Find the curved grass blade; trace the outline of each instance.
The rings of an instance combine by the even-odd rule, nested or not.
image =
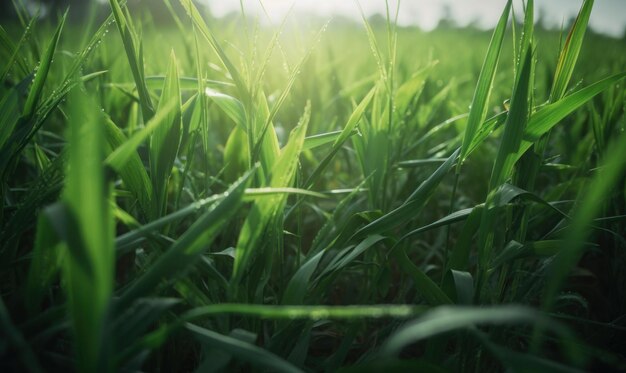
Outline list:
[[[412,262],[403,249],[397,249],[390,252],[394,257],[403,271],[409,275],[413,281],[418,292],[429,305],[436,306],[448,304],[452,304],[453,302],[439,286],[419,268]]]
[[[380,356],[385,357],[396,356],[403,348],[413,343],[445,333],[462,329],[471,328],[477,325],[489,325],[500,326],[524,324],[540,324],[549,328],[567,341],[573,341],[574,337],[566,327],[528,307],[509,305],[502,306],[480,307],[455,306],[455,307],[444,306],[433,309],[414,321],[408,323],[393,334],[387,339],[381,349]],[[568,347],[575,350],[575,345],[570,342]]]
[[[459,155],[460,149],[457,149],[437,170],[414,191],[401,206],[360,229],[356,232],[354,236],[362,237],[372,234],[378,234],[386,232],[402,224],[405,224],[415,216],[419,214],[419,212],[425,205],[434,192],[436,188],[450,170]]]
[[[524,141],[518,153],[520,155],[531,146],[533,142],[537,141],[541,136],[545,134],[560,121],[575,110],[583,105],[597,95],[625,78],[626,78],[626,72],[622,72],[608,77],[577,91],[554,103],[544,106],[532,115],[525,130],[524,137]]]
[[[105,165],[112,167],[114,171],[118,172],[125,185],[131,192],[137,200],[144,217],[147,219],[151,216],[152,206],[151,198],[152,194],[152,186],[147,172],[139,155],[135,150],[138,145],[138,141],[133,141],[132,145],[121,130],[108,117],[105,121],[105,132],[108,145],[114,151],[109,153],[105,161]],[[151,122],[148,125],[135,133],[133,137],[137,136],[147,128],[153,126]],[[117,152],[117,155],[113,156],[113,152]],[[153,120],[159,117],[157,115]],[[144,136],[147,137],[147,132]]]
[[[203,344],[222,350],[241,360],[245,361],[255,366],[260,366],[275,372],[292,373],[304,372],[287,361],[270,352],[250,343],[247,343],[238,339],[215,332],[189,323],[184,327],[189,331]]]
[[[232,185],[224,195],[224,199],[201,215],[185,233],[140,277],[127,289],[123,293],[116,304],[117,310],[129,305],[137,299],[150,293],[164,280],[171,281],[195,263],[201,253],[208,248],[221,231],[235,215],[243,203],[243,197],[245,189],[254,171],[254,168]]]
[[[233,97],[210,88],[206,88],[204,92],[207,97],[208,97],[219,106],[229,118],[232,119],[235,124],[245,131],[247,130],[247,122],[245,110],[242,103],[240,101]]]

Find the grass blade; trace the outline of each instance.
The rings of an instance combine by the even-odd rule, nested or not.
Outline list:
[[[293,365],[268,351],[249,343],[244,342],[232,337],[223,335],[207,329],[191,324],[187,324],[186,329],[199,339],[203,344],[223,350],[236,357],[253,365],[263,367],[272,371],[288,373],[298,373],[302,371]]]
[[[153,204],[153,216],[158,217],[163,215],[167,208],[167,190],[168,182],[178,151],[180,144],[182,132],[181,107],[181,100],[177,62],[173,52],[171,54],[167,77],[164,84],[157,112],[157,114],[160,110],[167,109],[170,102],[175,102],[173,110],[167,110],[167,117],[164,124],[155,128],[150,139],[150,165],[152,185],[152,189],[154,197]]]
[[[594,2],[594,0],[585,0],[569,33],[559,56],[553,84],[549,100],[551,103],[556,102],[562,98],[565,94],[580,52]]]
[[[70,254],[64,262],[64,272],[77,350],[78,365],[81,371],[93,371],[109,364],[105,330],[110,299],[114,280],[113,217],[110,204],[111,190],[105,179],[102,163],[104,154],[102,139],[104,128],[102,118],[96,106],[84,96],[80,89],[75,89],[70,97],[71,110],[69,140],[70,147],[69,164],[64,199],[69,219],[66,226]],[[84,256],[90,265],[88,270],[80,263],[80,257],[75,254]]]
[[[508,0],[504,10],[494,31],[479,77],[473,99],[461,148],[460,157],[460,161],[457,166],[457,173],[459,173],[462,164],[469,154],[470,146],[474,139],[487,114],[488,103],[491,92],[506,28],[511,6],[511,0]]]
[[[110,4],[124,47],[139,96],[143,117],[146,122],[151,119],[154,114],[154,109],[144,76],[144,69],[142,51],[141,45],[137,46],[137,37],[132,26],[130,18],[127,18],[121,8],[119,0],[109,0]]]
[[[252,170],[231,186],[225,194],[225,198],[200,216],[194,223],[164,254],[160,256],[154,264],[123,293],[116,305],[119,310],[129,305],[137,299],[150,293],[164,280],[172,281],[197,260],[199,254],[209,246],[221,231],[235,215],[242,204],[242,200],[245,189],[250,180],[254,170]]]
[[[269,198],[265,198],[256,202],[245,221],[237,243],[231,285],[236,286],[243,277],[251,260],[255,250],[261,241],[262,234],[269,223],[284,207],[287,196],[279,195]],[[306,105],[305,112],[298,125],[292,132],[289,140],[278,158],[270,176],[270,187],[277,188],[290,186],[293,180],[300,153],[304,143],[304,139],[310,117],[310,105]]]
[[[52,38],[46,50],[43,55],[36,71],[32,86],[27,97],[22,113],[22,117],[25,122],[31,119],[40,100],[46,79],[47,79],[57,46],[64,26],[67,13],[65,13],[52,37]]]

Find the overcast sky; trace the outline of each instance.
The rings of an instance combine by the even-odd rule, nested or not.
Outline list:
[[[482,26],[488,28],[494,26],[507,0],[401,0],[399,23],[405,25],[416,24],[424,29],[429,30],[436,26],[444,12],[443,8],[447,6],[454,20],[459,24],[464,25],[472,21],[477,21]],[[298,17],[298,14],[308,14],[313,13],[323,16],[331,16],[337,14],[359,18],[359,12],[355,0],[263,0],[263,4],[274,21],[280,20],[291,6],[294,5],[294,13],[291,17]],[[626,24],[626,0],[596,0],[589,24],[594,30],[616,36],[623,36]],[[545,16],[548,25],[558,27],[565,21],[575,16],[583,0],[535,0],[536,12],[542,11]],[[239,9],[239,0],[204,0],[215,15],[220,16]],[[359,0],[366,14],[383,13],[385,9],[385,0]],[[246,11],[252,14],[261,14],[259,0],[243,0]],[[521,0],[514,0],[514,4],[519,7]],[[390,0],[390,5],[395,6],[397,0]]]

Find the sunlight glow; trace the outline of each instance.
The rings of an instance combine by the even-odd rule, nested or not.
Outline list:
[[[472,23],[484,28],[492,28],[496,23],[505,0],[401,0],[398,24],[405,25],[417,25],[425,30],[432,30],[447,13],[458,24],[462,26]],[[312,14],[323,17],[343,16],[359,20],[360,14],[356,1],[350,0],[262,0],[263,5],[269,16],[272,23],[280,22],[293,6],[293,17]],[[614,36],[622,36],[625,30],[626,20],[626,0],[596,0],[590,21],[590,25],[594,30]],[[550,27],[558,27],[576,14],[583,0],[535,0],[537,15],[542,14],[545,24]],[[219,17],[240,10],[239,0],[203,0],[209,7],[212,13]],[[366,16],[385,13],[385,0],[358,0]],[[250,16],[257,17],[263,22],[269,21],[261,8],[260,0],[243,0],[244,9]],[[521,1],[514,1],[517,14],[521,14]],[[398,0],[389,0],[390,8],[395,9]]]

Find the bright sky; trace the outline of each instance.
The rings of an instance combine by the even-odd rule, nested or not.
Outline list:
[[[444,12],[447,5],[455,22],[464,25],[476,19],[481,26],[488,28],[494,26],[505,4],[505,0],[401,0],[400,7],[399,23],[405,25],[416,24],[424,29],[429,30],[436,26]],[[267,11],[274,21],[280,21],[293,4],[294,18],[299,14],[315,14],[323,16],[342,15],[355,18],[361,18],[355,0],[262,0]],[[616,36],[623,36],[626,25],[626,0],[596,0],[589,24],[594,30]],[[576,15],[583,0],[535,0],[536,13],[543,12],[548,25],[559,27],[563,22]],[[233,11],[238,11],[240,6],[239,0],[204,0],[216,16],[221,16]],[[364,12],[368,15],[385,12],[385,0],[359,0]],[[250,14],[262,14],[259,0],[242,0],[246,11]],[[389,5],[395,9],[396,0],[390,0]],[[515,5],[519,8],[521,0],[514,0]]]

